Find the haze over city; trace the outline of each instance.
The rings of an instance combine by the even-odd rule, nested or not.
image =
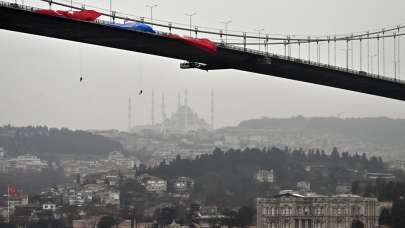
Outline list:
[[[405,228],[405,50],[405,1],[348,0],[229,1],[97,0],[0,0],[0,228],[315,228]]]
[[[177,94],[181,93],[184,98],[184,89],[189,89],[189,105],[205,119],[209,121],[210,109],[210,93],[212,89],[215,93],[215,126],[220,127],[238,124],[242,120],[264,116],[275,117],[289,117],[298,115],[311,116],[331,116],[352,117],[387,116],[393,118],[405,118],[405,105],[400,101],[267,76],[232,70],[204,71],[179,69],[180,61],[137,53],[5,31],[0,31],[0,49],[8,55],[2,57],[0,72],[0,95],[2,103],[0,125],[9,124],[18,126],[33,125],[63,126],[75,129],[127,129],[127,107],[128,97],[132,96],[133,104],[132,124],[137,125],[149,124],[151,120],[151,92],[155,91],[156,119],[160,123],[160,97],[163,92],[166,98],[166,112],[169,116],[177,107]],[[232,20],[228,30],[247,31],[264,28],[266,33],[275,34],[340,34],[379,28],[405,21],[405,17],[401,11],[405,7],[405,3],[394,1],[284,1],[280,2],[266,1],[188,1],[183,0],[175,2],[155,1],[159,6],[154,9],[154,18],[188,24],[188,19],[183,13],[198,12],[193,18],[193,24],[219,28],[223,27],[221,21]],[[144,6],[151,1],[113,1],[113,9],[141,16],[149,17],[149,9]],[[84,1],[84,3],[104,8],[109,8],[109,1]],[[387,72],[392,66],[392,57],[388,54],[391,47],[387,47]],[[25,3],[44,7],[48,5],[38,1],[25,1]],[[137,95],[141,89],[145,92],[142,96]],[[83,83],[79,83],[80,74],[84,79]]]

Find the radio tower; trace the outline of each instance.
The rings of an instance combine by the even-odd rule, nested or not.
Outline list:
[[[211,129],[214,130],[214,92],[212,89],[211,94]]]
[[[128,132],[130,132],[132,123],[131,122],[131,115],[132,109],[131,104],[132,106],[131,101],[131,97],[129,97],[128,102]]]

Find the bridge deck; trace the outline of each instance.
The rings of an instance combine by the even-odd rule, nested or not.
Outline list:
[[[373,75],[362,74],[355,71],[347,71],[343,69],[308,62],[259,52],[236,47],[219,45],[218,52],[214,55],[179,41],[159,35],[141,32],[124,30],[97,23],[72,20],[63,18],[37,14],[31,11],[0,4],[0,29],[13,31],[61,39],[91,44],[171,58],[207,64],[210,69],[234,69],[273,76],[332,87],[405,101],[405,84],[399,81]]]

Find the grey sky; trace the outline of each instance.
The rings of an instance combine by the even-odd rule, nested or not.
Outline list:
[[[405,118],[405,103],[399,101],[266,76],[231,70],[206,72],[191,70],[184,71],[179,69],[179,61],[153,56],[41,37],[4,31],[0,31],[0,49],[2,53],[0,64],[0,124],[64,126],[72,128],[89,129],[103,129],[108,128],[127,129],[127,101],[129,96],[133,96],[133,124],[150,123],[151,91],[154,90],[156,95],[156,119],[160,122],[160,102],[161,92],[166,94],[166,110],[169,115],[177,108],[177,93],[189,89],[189,104],[205,119],[209,120],[210,91],[214,89],[216,98],[216,126],[233,125],[244,119],[266,116],[275,117],[288,117],[301,114],[307,116],[333,116],[344,112],[344,117],[383,116],[398,118]],[[150,16],[145,4],[156,3],[160,6],[154,10],[154,17],[166,20],[187,23],[186,12],[197,12],[192,24],[221,28],[220,21],[231,20],[230,29],[241,31],[253,31],[259,28],[265,28],[267,33],[300,34],[339,34],[380,28],[387,26],[405,23],[405,2],[397,0],[360,0],[352,1],[348,0],[232,1],[216,1],[210,0],[200,1],[186,0],[166,1],[162,0],[152,1],[139,0],[133,1],[115,0],[113,4],[115,9],[138,15]],[[87,0],[86,3],[104,8],[108,8],[108,1]],[[24,0],[27,3],[45,7],[47,5],[32,0]],[[79,84],[79,79],[82,70],[85,83]],[[392,58],[387,56],[387,68],[392,65]],[[138,96],[137,91],[142,88],[146,93],[142,96]],[[402,78],[405,79],[405,64],[402,64]],[[405,49],[400,55],[405,63]],[[83,61],[78,60],[82,51]]]

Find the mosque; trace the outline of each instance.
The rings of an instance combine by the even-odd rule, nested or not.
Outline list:
[[[178,103],[177,110],[173,113],[171,117],[167,117],[165,110],[165,98],[162,94],[162,103],[161,107],[162,121],[161,123],[155,123],[154,112],[155,111],[154,104],[154,94],[152,94],[152,117],[151,115],[152,124],[144,126],[136,126],[134,127],[130,126],[130,114],[129,117],[129,124],[130,132],[139,132],[145,130],[151,130],[156,132],[160,132],[166,134],[179,134],[186,133],[191,131],[206,130],[213,130],[214,112],[214,95],[211,91],[211,123],[207,123],[207,121],[199,117],[197,113],[188,105],[188,93],[186,88],[185,93],[184,104],[181,103],[181,97],[178,93]],[[129,112],[131,109],[129,107]]]

